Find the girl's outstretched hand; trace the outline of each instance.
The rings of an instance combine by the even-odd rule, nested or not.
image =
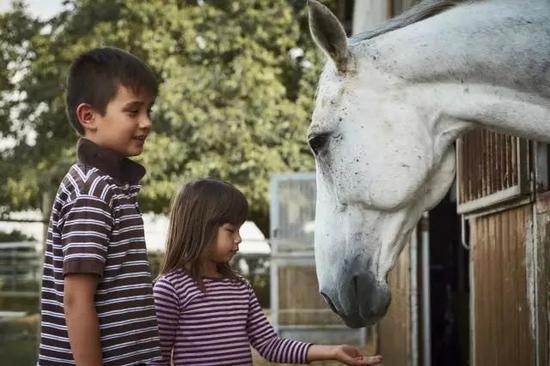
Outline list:
[[[355,347],[347,345],[340,345],[335,347],[334,352],[334,359],[347,365],[353,366],[372,365],[379,365],[382,361],[382,355],[366,356],[362,351]]]
[[[374,356],[366,356],[359,348],[348,345],[312,345],[308,348],[307,357],[307,362],[327,360],[335,360],[350,366],[379,365],[382,361],[382,356],[378,355]]]

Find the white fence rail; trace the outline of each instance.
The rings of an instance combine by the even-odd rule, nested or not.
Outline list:
[[[37,297],[39,294],[42,264],[41,245],[39,242],[31,241],[25,242],[18,242],[0,243],[0,296],[5,297]]]

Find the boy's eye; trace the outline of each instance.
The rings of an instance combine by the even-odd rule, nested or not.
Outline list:
[[[138,114],[138,111],[136,110],[128,110],[126,111],[129,115],[134,116]]]

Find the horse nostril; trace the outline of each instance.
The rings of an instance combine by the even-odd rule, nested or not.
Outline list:
[[[326,301],[333,312],[338,313],[337,309],[336,308],[331,300],[325,293],[321,292],[321,294],[325,300]]]

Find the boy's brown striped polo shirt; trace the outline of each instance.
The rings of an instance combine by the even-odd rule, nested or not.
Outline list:
[[[41,340],[38,365],[74,365],[66,327],[63,305],[64,276],[81,272],[100,276],[95,298],[96,308],[99,320],[104,365],[131,365],[143,363],[160,358],[158,328],[155,316],[150,272],[144,239],[143,224],[136,197],[140,188],[138,182],[146,172],[142,166],[111,151],[100,147],[88,140],[82,138],[77,146],[79,162],[73,165],[60,184],[54,203],[50,220],[44,263],[41,304]]]

